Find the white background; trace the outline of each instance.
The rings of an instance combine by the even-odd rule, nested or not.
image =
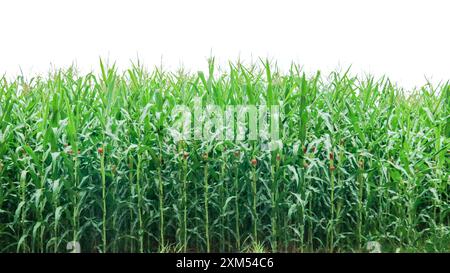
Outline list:
[[[124,70],[137,57],[149,67],[163,63],[166,68],[177,69],[182,65],[192,71],[207,68],[206,59],[213,54],[222,66],[229,60],[248,60],[267,57],[277,62],[283,68],[287,68],[292,60],[301,64],[307,72],[319,69],[325,72],[338,68],[345,68],[352,63],[352,73],[372,73],[377,76],[386,75],[406,88],[424,84],[427,78],[435,82],[450,79],[450,1],[442,0],[405,1],[399,0],[322,0],[300,1],[275,0],[271,1],[227,0],[179,0],[149,1],[127,0],[120,1],[68,0],[0,0],[0,73],[12,76],[22,72],[28,76],[47,73],[52,67],[66,67],[74,63],[83,71],[97,70],[99,56],[114,61]]]

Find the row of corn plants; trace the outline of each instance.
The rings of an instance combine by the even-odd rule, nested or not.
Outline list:
[[[365,251],[369,242],[379,242],[383,251],[450,251],[450,115],[450,84],[428,85],[406,92],[385,78],[359,77],[344,73],[306,75],[294,64],[284,73],[268,62],[244,65],[236,61],[220,71],[210,59],[207,72],[166,71],[160,68],[148,70],[138,63],[121,73],[113,66],[100,65],[100,74],[81,74],[72,68],[55,72],[46,77],[0,79],[0,252],[66,252],[68,242],[79,242],[82,252],[223,252],[246,251],[295,252],[330,252]],[[204,140],[175,141],[167,130],[174,121],[170,113],[176,105],[194,106],[194,97],[200,97],[203,105],[213,104],[223,108],[232,105],[277,105],[283,113],[280,123],[282,133],[278,149],[266,150],[264,141]]]

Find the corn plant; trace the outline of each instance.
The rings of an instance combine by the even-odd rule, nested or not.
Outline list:
[[[167,71],[159,67],[148,70],[139,62],[122,72],[116,67],[100,63],[100,74],[91,73],[83,74],[72,68],[57,71],[45,77],[2,77],[0,83],[0,252],[66,252],[68,244],[79,242],[82,252],[216,252],[256,251],[285,252],[364,252],[375,241],[382,251],[450,252],[450,109],[450,86],[447,82],[435,86],[430,83],[413,90],[405,90],[385,78],[352,76],[350,71],[308,75],[294,64],[284,73],[268,61],[248,64],[232,63],[225,69],[216,66],[212,58],[206,72]],[[177,120],[171,113],[178,104],[195,109],[196,97],[203,107],[213,105],[225,112],[229,106],[250,105],[280,108],[280,144],[267,150],[267,139],[175,139],[170,132]],[[251,116],[247,115],[243,122],[248,136]],[[193,113],[194,120],[203,120],[197,113]]]

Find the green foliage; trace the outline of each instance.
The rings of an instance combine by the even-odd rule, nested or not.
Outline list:
[[[246,66],[234,62],[226,72],[218,72],[211,59],[208,73],[170,72],[155,68],[149,73],[138,63],[122,74],[101,62],[101,75],[80,75],[73,69],[57,72],[45,78],[37,77],[29,80],[19,77],[12,81],[0,80],[0,252],[66,252],[66,243],[79,241],[83,252],[251,251],[296,252],[326,252],[366,251],[367,242],[378,241],[383,251],[450,251],[449,104],[450,88],[448,84],[435,87],[429,84],[407,94],[387,79],[358,78],[345,73],[332,73],[326,80],[319,73],[309,78],[294,64],[286,74],[267,61]],[[200,96],[204,104],[215,104],[221,106],[247,104],[278,105],[283,112],[283,146],[274,151],[263,151],[263,141],[236,142],[227,140],[175,142],[167,130],[173,122],[170,113],[175,105],[182,104],[193,107],[193,96]]]

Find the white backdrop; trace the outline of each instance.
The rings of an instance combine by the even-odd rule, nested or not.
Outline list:
[[[326,72],[340,67],[345,68],[351,64],[353,73],[372,73],[378,76],[385,74],[406,88],[426,83],[426,77],[435,81],[450,79],[450,1],[428,0],[419,1],[409,0],[321,0],[301,1],[275,0],[271,1],[255,0],[181,0],[148,1],[128,0],[119,1],[79,0],[0,0],[0,72],[12,76],[22,72],[28,75],[45,74],[52,67],[66,67],[75,62],[82,71],[97,70],[99,57],[108,58],[124,68],[137,57],[148,66],[163,64],[166,68],[175,69],[183,65],[191,70],[206,69],[206,58],[213,54],[221,64],[239,58],[249,61],[253,57],[268,57],[287,69],[291,60],[303,65],[306,71],[320,69]]]

